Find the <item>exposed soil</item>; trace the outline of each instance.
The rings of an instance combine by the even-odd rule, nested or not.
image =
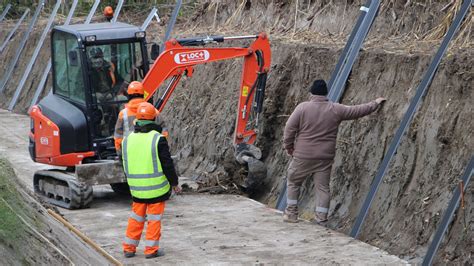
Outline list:
[[[424,256],[432,235],[474,150],[473,131],[473,50],[472,27],[473,17],[472,11],[441,64],[408,132],[402,142],[373,204],[360,239],[417,263]],[[388,97],[388,102],[377,113],[357,121],[342,123],[338,136],[338,150],[333,168],[331,186],[332,194],[330,227],[344,233],[348,233],[357,215],[378,167],[407,108],[441,40],[447,14],[462,1],[445,1],[384,1],[364,48],[355,64],[342,99],[343,104],[357,104],[369,101],[378,96]],[[268,174],[257,199],[273,207],[283,185],[289,160],[281,146],[282,132],[287,118],[297,104],[307,99],[309,84],[316,78],[329,79],[348,35],[358,15],[360,4],[366,1],[300,1],[295,30],[295,1],[260,0],[256,1],[202,1],[196,1],[187,17],[178,19],[176,35],[189,37],[204,34],[222,33],[243,35],[263,31],[270,33],[272,45],[272,66],[268,79],[264,113],[257,145],[262,148],[264,161],[268,168]],[[197,67],[193,77],[184,80],[176,90],[163,113],[171,132],[172,150],[180,157],[178,166],[181,173],[198,180],[208,187],[221,187],[225,191],[234,191],[233,180],[241,177],[241,168],[234,162],[232,142],[241,64],[240,59]],[[436,263],[473,263],[474,229],[473,187],[471,183],[465,196],[466,208],[456,216],[440,249]],[[303,217],[309,218],[314,208],[312,183],[309,179],[300,200]],[[16,111],[25,113],[32,93],[27,86]],[[0,56],[0,60],[7,63],[13,56],[15,46],[11,44]],[[149,29],[149,36],[161,36],[164,27],[154,24]],[[16,87],[10,85],[0,103],[3,108]],[[10,84],[17,84],[23,72],[19,69]],[[26,83],[34,89],[39,77]],[[26,52],[22,57],[22,67],[28,63]],[[136,18],[138,25],[144,18]],[[34,47],[31,41],[27,47]]]

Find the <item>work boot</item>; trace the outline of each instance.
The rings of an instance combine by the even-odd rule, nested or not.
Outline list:
[[[147,254],[145,255],[146,259],[148,259],[164,256],[165,254],[163,250],[160,249],[156,252],[151,254]]]
[[[283,220],[284,222],[293,223],[298,223],[298,215],[296,214],[289,214],[285,213],[283,216]]]
[[[328,222],[327,218],[326,220],[322,220],[314,219],[311,222],[312,224],[321,226],[326,227],[327,227]]]
[[[131,258],[135,256],[135,252],[130,252],[124,251],[124,254],[125,258]]]
[[[298,221],[298,205],[288,204],[284,212],[283,220],[286,222],[293,223],[297,223]]]

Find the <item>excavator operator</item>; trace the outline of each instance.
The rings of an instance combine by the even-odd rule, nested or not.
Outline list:
[[[90,65],[92,69],[91,76],[93,86],[94,85],[99,101],[102,102],[106,100],[107,96],[112,90],[116,83],[115,70],[115,65],[111,62],[109,62],[104,59],[104,55],[102,49],[98,47],[92,47],[89,52],[90,56]]]

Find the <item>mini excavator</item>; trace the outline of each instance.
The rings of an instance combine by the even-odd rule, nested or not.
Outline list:
[[[145,32],[135,26],[123,23],[96,23],[98,24],[58,26],[53,29],[51,35],[52,72],[53,90],[29,111],[31,122],[29,137],[29,150],[31,158],[36,162],[55,166],[54,169],[36,171],[33,179],[35,192],[52,204],[69,209],[87,208],[92,202],[92,186],[109,184],[116,193],[126,193],[128,188],[121,163],[117,158],[113,137],[115,123],[121,107],[127,102],[126,87],[129,82],[136,80],[144,82],[146,100],[152,103],[161,112],[183,75],[191,77],[196,65],[228,59],[243,58],[243,68],[237,110],[237,115],[233,142],[236,160],[249,171],[242,188],[248,192],[255,188],[266,175],[266,167],[261,161],[261,150],[254,145],[258,132],[258,124],[264,101],[266,81],[271,61],[270,43],[266,34],[227,37],[213,36],[200,38],[172,39],[166,42],[161,53],[157,44],[151,46],[151,54],[149,58]],[[216,47],[216,44],[233,40],[250,40],[250,44],[245,47]],[[212,47],[205,46],[214,43]]]

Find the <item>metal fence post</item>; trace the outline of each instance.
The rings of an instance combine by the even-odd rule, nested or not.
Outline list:
[[[392,159],[393,158],[405,132],[409,126],[422,99],[425,94],[446,51],[450,42],[459,28],[464,18],[471,8],[471,0],[465,0],[445,36],[429,67],[416,91],[415,95],[411,101],[409,106],[393,139],[372,183],[371,187],[353,227],[350,236],[357,238],[375,196]]]
[[[27,8],[21,17],[16,23],[12,30],[9,33],[3,43],[1,47],[0,48],[0,53],[3,52],[3,51],[16,31],[18,29],[22,22],[29,13],[31,9]]]
[[[38,42],[31,58],[16,89],[8,108],[9,111],[12,111],[17,102],[20,95],[23,89],[25,83],[32,69],[37,57],[38,56],[44,41],[45,40],[50,29],[54,21],[54,19],[59,8],[62,0],[57,0],[55,5],[46,25]]]
[[[14,58],[7,71],[2,80],[0,87],[0,93],[3,92],[6,85],[7,84],[16,64],[18,61],[20,57],[22,51],[28,39],[28,37],[32,30],[34,26],[35,25],[40,13],[44,6],[44,0],[41,0],[38,5],[36,9],[35,13],[32,19],[31,20],[29,27],[27,31],[24,35],[16,51],[15,57]]]

